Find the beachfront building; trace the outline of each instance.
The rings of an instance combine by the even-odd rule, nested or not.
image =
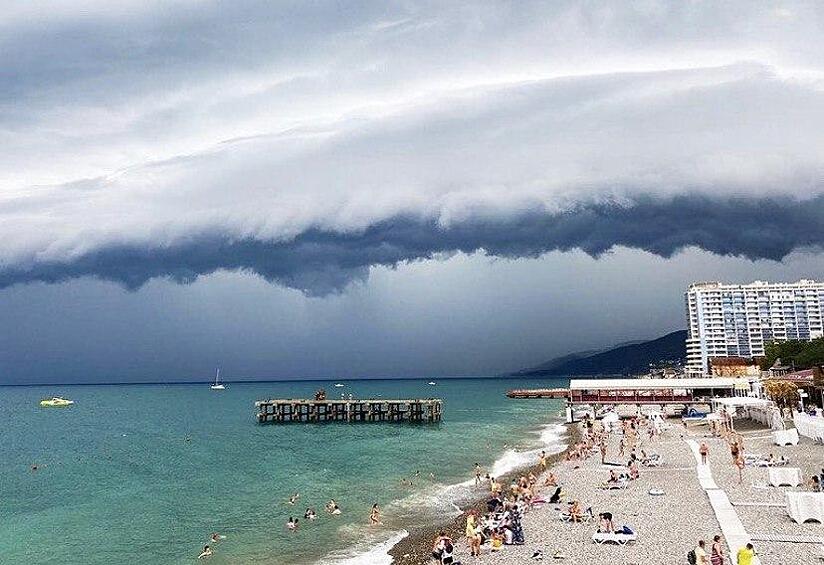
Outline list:
[[[641,411],[646,412],[650,408],[654,408],[665,414],[676,414],[690,408],[708,411],[714,399],[752,395],[752,391],[749,380],[738,378],[650,379],[572,379],[569,386],[567,419],[571,422],[574,409],[587,406],[596,409],[607,407],[629,407],[631,412]]]
[[[710,359],[710,375],[714,377],[738,377],[757,378],[761,376],[760,364],[754,358],[734,357],[714,357]]]
[[[697,283],[690,285],[685,295],[688,326],[686,372],[689,377],[701,377],[711,374],[711,359],[729,357],[751,358],[763,356],[765,344],[771,341],[800,340],[807,341],[824,336],[822,317],[824,310],[824,283],[810,280],[801,280],[794,283],[774,283],[759,281],[741,285],[712,282]]]

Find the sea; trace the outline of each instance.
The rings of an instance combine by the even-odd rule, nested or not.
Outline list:
[[[509,388],[566,386],[567,379],[471,378],[439,379],[406,379],[227,383],[224,392],[212,391],[207,384],[0,386],[0,564],[193,564],[213,531],[225,537],[213,547],[210,564],[388,564],[386,553],[412,527],[445,521],[485,490],[473,486],[474,463],[494,476],[536,462],[539,451],[562,452],[566,436],[559,400],[511,400],[504,395]],[[444,400],[441,424],[381,423],[347,423],[260,425],[255,422],[255,399],[310,397],[322,387],[329,397],[395,398],[438,397]],[[56,395],[71,398],[76,404],[65,408],[41,408],[38,400]],[[383,524],[367,525],[373,503],[380,505]],[[325,502],[335,499],[343,511],[336,517],[324,512]],[[302,517],[308,506],[317,510],[318,519],[310,522]],[[291,515],[299,519],[299,528],[292,532],[284,526]],[[287,502],[295,492],[300,497],[293,506]]]

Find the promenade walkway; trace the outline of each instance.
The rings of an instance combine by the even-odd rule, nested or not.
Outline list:
[[[735,563],[735,554],[739,549],[752,541],[737,513],[724,490],[718,487],[712,475],[710,464],[702,464],[698,442],[691,439],[685,439],[690,448],[696,461],[696,469],[699,482],[702,488],[706,493],[717,519],[723,535],[731,552],[732,563]],[[756,565],[760,565],[760,559],[756,557],[752,562]]]

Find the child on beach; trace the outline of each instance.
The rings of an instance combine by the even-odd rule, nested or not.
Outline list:
[[[699,448],[699,452],[701,459],[701,464],[706,466],[709,450],[708,445],[702,441]]]

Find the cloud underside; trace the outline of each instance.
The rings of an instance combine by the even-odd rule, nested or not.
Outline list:
[[[405,262],[430,259],[456,252],[472,253],[481,251],[489,256],[513,259],[537,257],[547,252],[579,250],[596,257],[617,246],[642,250],[667,258],[687,247],[696,247],[720,255],[759,259],[780,260],[796,249],[819,248],[824,244],[824,194],[805,199],[756,197],[722,198],[688,194],[668,198],[642,197],[630,202],[582,203],[561,212],[527,212],[505,218],[471,218],[442,227],[437,220],[407,216],[391,217],[352,234],[310,228],[290,240],[277,242],[235,238],[218,232],[190,239],[185,243],[163,247],[110,245],[67,261],[38,262],[24,267],[12,266],[0,269],[0,287],[33,282],[57,283],[85,276],[116,282],[132,290],[157,277],[188,285],[199,277],[221,270],[256,273],[268,281],[313,295],[323,295],[340,291],[355,280],[365,280],[372,266],[393,267]]]

